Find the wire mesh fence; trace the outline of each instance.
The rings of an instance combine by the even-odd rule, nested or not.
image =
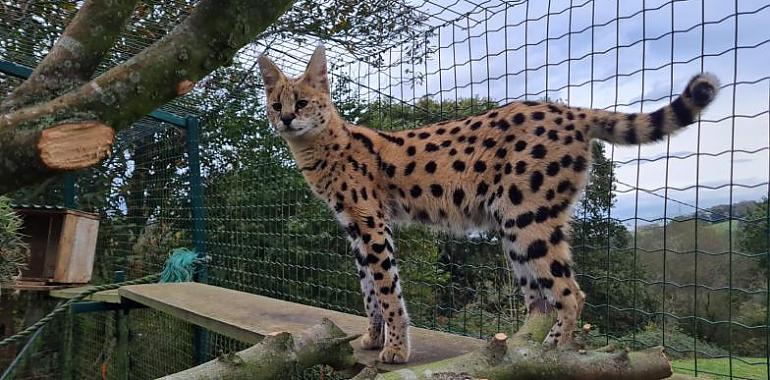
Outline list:
[[[770,74],[765,63],[770,52],[770,33],[763,23],[770,15],[768,1],[645,0],[445,1],[420,0],[394,4],[394,20],[409,14],[410,29],[376,45],[361,39],[358,46],[333,38],[319,39],[327,43],[334,101],[348,120],[391,131],[472,114],[513,101],[546,99],[587,107],[621,111],[651,111],[673,99],[693,73],[711,70],[722,80],[722,94],[697,124],[660,144],[640,147],[594,146],[589,189],[574,211],[572,245],[580,282],[589,295],[582,320],[595,327],[586,340],[596,347],[617,341],[635,348],[665,345],[678,372],[716,378],[768,378],[770,347],[769,215],[767,199],[770,194]],[[300,74],[319,38],[298,38],[275,32],[242,49],[231,67],[220,69],[198,85],[194,92],[166,109],[181,115],[199,117],[205,248],[210,257],[207,280],[210,284],[362,315],[358,281],[346,241],[331,214],[311,195],[285,146],[265,120],[263,90],[255,68],[257,55],[265,51],[290,75]],[[191,174],[186,129],[147,119],[121,135],[110,161],[77,176],[78,206],[103,214],[97,258],[98,281],[109,282],[115,270],[125,270],[131,278],[158,271],[170,248],[194,245]],[[395,232],[404,292],[414,325],[483,338],[500,331],[514,331],[526,316],[495,236],[477,232],[458,238],[416,227]],[[194,328],[155,311],[130,312],[130,378],[154,378],[195,364]],[[1,58],[34,66],[76,8],[38,9],[57,21],[25,24],[22,6],[2,3],[7,17]],[[78,315],[73,370],[77,378],[116,378],[114,315]],[[141,49],[170,28],[169,21],[186,14],[189,3],[170,3],[154,12],[139,12],[110,62],[116,62]],[[206,349],[209,356],[244,348],[242,343],[210,333]],[[61,202],[57,183],[31,195],[39,202]],[[22,31],[43,30],[28,37]]]

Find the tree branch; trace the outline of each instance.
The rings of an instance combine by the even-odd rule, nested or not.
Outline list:
[[[87,81],[93,74],[105,55],[114,44],[130,16],[138,0],[88,0],[77,13],[47,55],[38,65],[28,79],[14,90],[0,105],[0,112],[4,112],[38,102],[49,100]]]
[[[374,376],[371,372],[363,372],[356,377],[357,380],[370,379],[386,380],[393,379],[456,379],[479,378],[494,380],[516,380],[521,379],[560,380],[618,379],[635,380],[663,379],[671,376],[672,372],[670,363],[663,353],[663,347],[657,347],[637,352],[628,352],[624,350],[609,352],[578,350],[574,348],[552,348],[540,344],[555,320],[552,312],[542,313],[533,311],[525,323],[511,339],[507,339],[504,334],[499,334],[484,348],[457,357]]]
[[[261,342],[234,355],[227,355],[192,368],[161,378],[164,380],[245,379],[261,380],[290,378],[299,371],[321,364],[329,365],[337,369],[350,369],[356,364],[352,346],[348,343],[359,336],[348,336],[330,320],[324,318],[321,323],[310,328],[297,336],[286,333],[281,333],[267,337]]]
[[[71,120],[96,120],[118,131],[127,127],[151,111],[188,91],[193,84],[212,71],[230,61],[236,52],[277,19],[291,5],[291,0],[201,0],[186,18],[167,35],[135,56],[76,89],[57,98],[0,116],[0,146],[10,147],[12,143],[22,143],[27,147],[36,145],[43,129]],[[33,151],[21,153],[17,148],[9,152],[4,149],[0,153],[0,183],[3,179],[18,178],[0,186],[0,194],[43,180],[62,169],[50,167]],[[93,157],[97,152],[82,150],[84,156]]]

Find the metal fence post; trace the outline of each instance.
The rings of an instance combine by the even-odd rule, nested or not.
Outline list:
[[[199,119],[194,117],[187,117],[185,121],[187,132],[187,144],[188,162],[190,173],[190,197],[192,220],[192,228],[193,242],[196,252],[201,256],[205,256],[205,217],[203,201],[203,193],[200,163],[199,131],[200,123]],[[198,364],[208,361],[208,335],[206,330],[198,326],[194,326],[194,341],[195,359]],[[194,278],[196,282],[207,283],[207,269],[205,265],[201,265],[197,270]]]
[[[75,198],[76,197],[75,190],[75,175],[70,172],[63,174],[63,193],[64,203],[65,207],[70,208],[76,208],[77,204]]]

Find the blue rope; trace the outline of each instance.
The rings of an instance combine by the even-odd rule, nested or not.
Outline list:
[[[184,248],[177,248],[172,251],[171,255],[167,260],[160,276],[160,283],[179,282],[188,282],[193,280],[195,272],[206,262],[206,258],[201,256],[195,251]]]

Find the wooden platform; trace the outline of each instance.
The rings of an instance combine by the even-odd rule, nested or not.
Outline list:
[[[2,285],[3,289],[19,290],[28,291],[48,291],[60,289],[65,289],[76,285],[64,284],[48,283],[43,281],[25,280],[20,280],[7,284]]]
[[[121,300],[117,289],[111,290],[101,291],[93,294],[85,298],[84,301],[103,302],[113,304],[120,304]],[[68,288],[53,290],[49,292],[50,297],[65,299],[69,299],[73,298],[82,292],[89,289],[93,288],[93,286],[83,286],[85,287]]]
[[[343,313],[208,285],[190,282],[186,283],[151,284],[126,286],[119,289],[118,294],[122,297],[169,314],[186,321],[244,342],[253,344],[259,342],[265,335],[276,332],[285,332],[296,333],[316,324],[324,317],[329,318],[349,334],[358,334],[364,332],[367,326],[366,318]],[[412,354],[409,365],[419,364],[456,356],[475,349],[484,345],[481,340],[418,328],[411,328]],[[356,351],[356,356],[363,365],[375,362],[378,351],[362,350],[358,340],[352,343]],[[390,365],[377,365],[382,370],[393,370],[401,367]]]

